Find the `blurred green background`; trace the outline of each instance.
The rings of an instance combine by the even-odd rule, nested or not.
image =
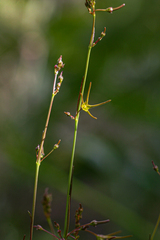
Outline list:
[[[82,224],[93,220],[110,219],[110,223],[92,230],[104,234],[122,229],[123,235],[129,234],[133,235],[133,240],[147,240],[152,232],[160,211],[160,176],[153,171],[151,161],[160,166],[160,33],[160,14],[159,1],[152,0],[125,0],[126,6],[112,14],[97,12],[95,40],[99,37],[105,26],[107,27],[106,37],[93,49],[90,64],[85,94],[91,80],[92,86],[90,97],[90,105],[111,99],[112,102],[98,108],[92,109],[91,113],[99,119],[94,120],[85,112],[81,113],[77,143],[75,162],[71,216],[71,227],[74,227],[74,214],[80,202],[84,208]],[[0,165],[0,238],[4,240],[11,240],[23,239],[24,233],[29,240],[29,228],[30,220],[27,210],[31,211],[35,168],[35,148],[40,142],[50,101],[54,74],[54,66],[62,53],[65,66],[63,72],[64,80],[59,93],[55,99],[45,144],[45,153],[49,152],[58,140],[62,140],[59,148],[42,163],[40,170],[35,224],[39,224],[48,229],[41,205],[42,198],[45,188],[49,186],[49,192],[53,194],[52,211],[52,219],[60,224],[63,230],[64,221],[68,175],[74,128],[74,121],[64,115],[64,111],[68,111],[75,115],[77,101],[81,80],[83,76],[91,30],[92,18],[85,7],[84,0],[0,0]],[[116,7],[124,3],[119,0],[97,0],[97,8]],[[45,233],[35,231],[34,240],[48,240],[53,238]],[[82,233],[82,239],[94,239],[91,235]],[[154,238],[160,240],[160,230]]]

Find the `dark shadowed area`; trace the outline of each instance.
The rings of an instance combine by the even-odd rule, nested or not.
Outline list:
[[[89,82],[92,82],[89,104],[95,104],[111,99],[111,103],[89,110],[98,120],[93,119],[85,111],[81,112],[75,157],[71,212],[71,224],[70,229],[74,228],[74,216],[80,202],[84,209],[82,224],[89,222],[94,219],[99,220],[110,219],[110,222],[93,229],[96,233],[106,234],[117,231],[122,230],[121,236],[131,234],[133,240],[149,240],[149,234],[152,233],[160,212],[160,176],[153,170],[152,159],[160,168],[160,14],[159,1],[152,0],[125,0],[125,7],[110,14],[106,12],[98,12],[96,18],[96,40],[106,26],[106,36],[92,50],[90,63],[84,98],[86,99]],[[32,203],[35,169],[36,154],[35,149],[40,142],[45,123],[51,96],[54,74],[54,66],[61,54],[65,65],[63,72],[64,79],[60,91],[55,98],[45,143],[44,150],[46,155],[61,138],[60,147],[44,160],[40,168],[35,223],[40,225],[49,230],[47,223],[44,216],[41,202],[46,186],[53,195],[52,208],[52,219],[60,224],[63,232],[69,168],[74,130],[74,121],[65,115],[63,111],[68,111],[75,115],[79,91],[85,67],[88,46],[90,38],[92,23],[92,18],[84,4],[86,0],[0,0],[0,224],[0,239],[7,240],[22,240],[24,235],[29,239],[30,218],[28,212],[32,210]],[[97,0],[97,8],[117,7],[123,3],[121,0]],[[45,233],[34,230],[34,240],[49,240],[53,238]],[[96,239],[92,235],[82,232],[80,239],[89,240]],[[154,239],[160,240],[160,226]]]

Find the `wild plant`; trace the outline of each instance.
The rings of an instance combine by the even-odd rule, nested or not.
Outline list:
[[[30,214],[31,221],[30,228],[30,240],[34,239],[33,238],[33,229],[41,230],[53,236],[54,239],[67,239],[72,238],[77,240],[79,237],[79,232],[83,230],[90,233],[95,236],[97,240],[110,239],[118,239],[132,237],[130,236],[116,236],[120,231],[104,235],[102,234],[97,234],[90,230],[90,225],[95,227],[100,224],[108,223],[109,219],[101,221],[94,220],[88,223],[81,225],[80,221],[82,217],[83,208],[80,203],[75,215],[75,228],[72,230],[69,229],[70,225],[70,218],[71,198],[72,188],[73,174],[75,154],[76,142],[77,137],[79,120],[81,111],[84,111],[90,115],[93,119],[97,119],[90,111],[93,107],[97,107],[106,104],[112,100],[107,100],[103,102],[97,104],[91,105],[89,103],[89,99],[91,88],[91,82],[90,82],[88,91],[86,101],[84,101],[84,93],[86,85],[89,65],[92,48],[94,48],[103,38],[106,34],[106,28],[103,30],[97,40],[95,40],[95,34],[96,12],[102,12],[113,13],[113,11],[120,9],[126,5],[124,4],[114,8],[110,7],[103,9],[96,9],[96,0],[86,0],[85,5],[89,13],[92,17],[92,26],[86,61],[84,75],[81,81],[80,90],[78,94],[77,108],[74,117],[69,111],[64,113],[71,118],[75,123],[73,144],[70,165],[68,182],[68,186],[65,217],[64,227],[63,232],[57,222],[52,223],[51,216],[51,205],[52,195],[48,193],[48,191],[46,188],[42,203],[45,216],[50,228],[50,232],[45,229],[39,225],[34,225],[37,192],[38,182],[39,169],[42,163],[46,157],[59,147],[61,140],[60,140],[54,145],[52,150],[45,156],[44,153],[44,144],[48,127],[50,117],[53,103],[55,96],[59,93],[61,85],[63,81],[63,75],[62,68],[64,68],[64,64],[61,55],[59,58],[57,63],[54,67],[54,77],[53,86],[50,104],[46,121],[42,136],[41,143],[36,148],[36,168],[34,189],[33,200],[32,212]],[[57,79],[59,80],[57,84]]]

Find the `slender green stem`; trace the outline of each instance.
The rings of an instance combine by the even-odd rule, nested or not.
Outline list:
[[[156,224],[156,225],[152,234],[150,240],[153,240],[155,234],[157,230],[158,226],[160,222],[160,213],[157,221]]]
[[[94,41],[95,31],[95,24],[96,16],[94,11],[93,14],[93,18],[92,31],[90,40],[88,48],[88,51],[86,64],[84,77],[83,82],[81,94],[83,95],[84,93],[85,86],[87,77],[89,64],[91,51],[93,46],[92,45]],[[81,97],[80,99],[78,109],[79,110],[81,106]]]
[[[75,152],[76,143],[78,126],[79,121],[80,111],[82,99],[80,96],[79,105],[78,103],[77,113],[78,113],[75,118],[75,126],[73,143],[72,152],[71,158],[69,175],[68,186],[67,198],[66,207],[65,219],[64,232],[64,238],[67,239],[67,234],[69,229],[70,215],[70,210],[71,194],[72,184],[73,172],[73,168]],[[91,36],[88,48],[87,58],[86,63],[85,71],[83,80],[81,94],[83,95],[85,87],[87,76],[89,64],[91,51],[95,33],[95,11],[93,8],[93,14],[92,12],[93,17],[93,21],[92,28]]]
[[[71,159],[69,175],[68,185],[67,200],[66,208],[65,221],[64,234],[64,238],[66,239],[69,227],[70,215],[70,210],[71,194],[72,183],[73,171],[73,167],[75,151],[77,135],[78,123],[78,119],[76,119],[75,122],[75,129],[74,134],[73,145]]]
[[[34,221],[35,211],[36,199],[37,193],[38,179],[39,171],[40,163],[36,162],[36,168],[35,179],[34,188],[33,199],[32,212],[31,223],[30,236],[30,240],[32,240],[33,234],[33,229]]]
[[[40,147],[38,153],[38,155],[36,161],[36,171],[35,175],[34,192],[33,196],[32,213],[31,221],[30,234],[30,240],[32,240],[33,236],[33,232],[34,220],[35,214],[36,198],[37,192],[38,180],[39,170],[41,162],[41,155],[43,148],[44,143],[46,136],[48,126],[51,112],[52,107],[54,98],[55,96],[54,91],[54,86],[53,88],[53,90],[51,99],[48,113],[44,130],[42,136]],[[53,87],[54,85],[55,86],[57,78],[58,72],[56,74],[55,73],[54,82]]]

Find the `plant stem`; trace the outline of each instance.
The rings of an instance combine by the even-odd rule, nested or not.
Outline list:
[[[94,11],[93,13],[93,18],[92,31],[90,40],[88,48],[88,51],[86,64],[84,77],[83,82],[81,94],[83,95],[85,87],[87,77],[89,64],[91,51],[92,49],[92,45],[94,41],[95,31],[95,24],[96,16]],[[80,109],[81,105],[81,99],[80,97],[79,107],[78,105],[78,110]]]
[[[53,240],[55,240],[54,234],[55,236],[53,224],[51,218],[49,218],[51,217],[47,218],[47,221],[51,231],[53,235]]]
[[[78,113],[75,118],[75,126],[73,143],[71,159],[70,166],[69,174],[68,187],[67,197],[66,208],[65,218],[64,231],[64,239],[67,239],[67,234],[69,229],[70,215],[70,211],[71,195],[72,183],[74,162],[75,152],[76,143],[78,126],[79,121],[80,111],[82,99],[81,96],[78,104],[77,113]],[[83,95],[85,87],[87,76],[89,64],[91,51],[95,33],[95,20],[96,14],[95,16],[95,11],[93,8],[93,14],[92,12],[93,17],[93,21],[92,28],[91,36],[88,48],[87,58],[86,63],[84,76],[82,85],[81,94]]]
[[[40,163],[38,162],[36,162],[36,168],[35,179],[34,188],[33,199],[32,212],[31,221],[30,236],[30,240],[32,240],[33,234],[33,230],[34,220],[35,212],[36,198],[37,193],[38,179],[39,171]]]
[[[66,239],[69,227],[70,215],[70,209],[71,197],[72,183],[73,171],[73,167],[75,151],[77,135],[78,123],[78,119],[79,118],[75,119],[75,127],[73,143],[71,159],[70,166],[69,176],[68,185],[67,199],[66,208],[65,220],[64,233],[64,238]]]
[[[160,222],[160,213],[157,221],[153,232],[151,236],[150,240],[153,240],[155,234],[157,230],[158,226]]]
[[[33,196],[32,213],[31,219],[30,236],[30,240],[32,240],[33,236],[33,232],[34,220],[35,212],[36,200],[37,192],[38,180],[39,170],[41,162],[41,154],[43,150],[43,147],[46,136],[48,126],[51,112],[52,107],[54,98],[55,96],[54,91],[57,78],[58,72],[55,75],[54,79],[52,95],[49,108],[48,113],[44,130],[42,136],[40,147],[38,153],[38,155],[36,161],[36,171],[35,175],[34,192]]]

